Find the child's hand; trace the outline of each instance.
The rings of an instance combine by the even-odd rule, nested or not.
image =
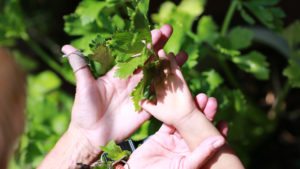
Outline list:
[[[192,96],[188,87],[184,79],[179,67],[176,62],[174,54],[171,53],[166,56],[162,49],[158,54],[161,59],[162,57],[162,66],[163,64],[165,78],[155,79],[154,82],[155,82],[154,86],[156,94],[156,103],[147,100],[142,102],[141,107],[150,113],[155,117],[166,124],[175,126],[175,125],[180,123],[191,116],[197,109]]]
[[[152,102],[148,100],[141,103],[142,108],[151,114],[156,118],[166,124],[175,127],[187,142],[191,150],[195,149],[201,142],[212,136],[219,136],[221,135],[213,125],[210,121],[208,121],[205,117],[197,108],[194,102],[193,98],[187,85],[180,70],[180,69],[176,63],[174,55],[172,53],[166,56],[162,50],[158,53],[161,59],[165,59],[162,63],[164,70],[165,77],[160,79],[154,79],[155,83],[154,86],[156,93],[156,102]]]

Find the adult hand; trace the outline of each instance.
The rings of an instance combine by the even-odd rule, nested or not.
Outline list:
[[[93,77],[83,58],[80,57],[75,48],[69,45],[65,45],[62,50],[67,56],[76,77],[76,94],[74,104],[72,110],[71,121],[68,130],[58,141],[55,146],[48,154],[39,167],[40,169],[55,168],[76,168],[77,163],[89,164],[97,158],[100,152],[100,146],[104,145],[111,140],[121,141],[130,135],[145,121],[151,116],[144,111],[139,112],[135,112],[133,104],[130,95],[133,89],[142,77],[142,73],[136,74],[125,80],[114,77],[115,67],[103,76],[97,79]],[[154,49],[157,51],[163,47],[172,33],[172,28],[166,24],[161,29],[152,31],[152,40]]]
[[[71,121],[68,132],[73,132],[80,133],[81,136],[87,138],[92,145],[97,148],[101,145],[105,145],[110,139],[119,142],[128,137],[145,121],[151,117],[146,111],[135,112],[133,104],[130,95],[132,91],[142,77],[142,73],[134,75],[127,79],[120,79],[113,76],[117,67],[115,67],[103,76],[97,79],[93,77],[88,67],[83,67],[77,70],[79,57],[71,54],[68,58],[75,73],[76,79],[76,93],[74,105],[73,105]],[[151,31],[153,45],[156,51],[162,48],[172,33],[172,27],[166,25],[159,29]],[[65,54],[69,54],[77,50],[68,44],[61,49]]]
[[[160,168],[169,169],[194,169],[202,167],[206,162],[225,142],[223,137],[219,136],[210,137],[203,141],[192,153],[190,150],[186,142],[176,130],[176,129],[167,125],[163,124],[159,131],[152,136],[143,144],[136,150],[132,154],[128,162],[130,168],[133,169],[143,168],[144,169]],[[208,120],[213,120],[216,113],[217,107],[217,102],[215,98],[209,98],[204,94],[198,94],[196,98],[196,102],[199,107],[198,108],[204,113]],[[222,122],[219,126],[220,126],[219,131],[226,137],[228,128],[226,123]]]

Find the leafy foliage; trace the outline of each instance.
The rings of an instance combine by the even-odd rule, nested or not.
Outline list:
[[[283,74],[287,77],[288,77],[289,81],[288,81],[292,87],[296,87],[299,88],[300,86],[300,77],[298,71],[299,73],[300,67],[300,51],[299,47],[300,41],[300,36],[298,33],[300,26],[300,22],[298,21],[294,23],[287,27],[283,33],[284,38],[287,40],[289,46],[291,58],[289,60],[289,66],[284,70]]]
[[[157,72],[153,73],[159,66],[159,62],[155,61],[144,64],[153,53],[152,49],[147,48],[147,44],[151,44],[150,28],[157,27],[167,23],[172,25],[174,29],[172,36],[164,49],[168,52],[178,52],[184,49],[189,55],[189,59],[182,69],[193,95],[202,92],[218,98],[220,112],[216,118],[228,121],[230,125],[229,141],[242,159],[244,163],[249,164],[249,155],[261,142],[267,135],[273,132],[278,120],[273,120],[268,117],[266,111],[266,106],[252,96],[241,76],[250,76],[259,83],[272,83],[269,79],[271,72],[269,60],[273,56],[267,56],[263,51],[253,50],[255,41],[255,31],[246,25],[230,25],[232,17],[236,14],[241,16],[250,26],[259,23],[268,29],[275,30],[280,33],[282,29],[284,13],[277,5],[279,0],[232,0],[223,25],[218,25],[214,20],[214,16],[204,13],[206,0],[182,0],[178,3],[167,1],[162,3],[157,13],[148,14],[149,0],[82,0],[73,13],[64,16],[64,31],[73,38],[72,44],[83,51],[90,61],[90,65],[96,77],[103,74],[113,66],[117,66],[116,77],[126,78],[133,74],[136,69],[142,67],[144,76],[135,89],[132,94],[136,109],[139,109],[138,100],[151,97],[149,90],[151,82]],[[28,72],[27,121],[26,129],[14,159],[11,163],[11,168],[36,168],[44,156],[55,143],[59,137],[67,129],[72,102],[72,96],[65,91],[66,86],[74,84],[74,77],[70,68],[60,63],[56,57],[57,53],[51,53],[54,45],[42,45],[38,43],[34,43],[35,39],[29,32],[33,19],[24,12],[18,0],[6,0],[0,2],[0,45],[12,47],[15,57]],[[282,72],[286,76],[289,87],[300,87],[299,66],[299,21],[282,31],[283,37],[289,45],[290,55],[288,59],[289,66]],[[161,124],[151,119],[141,127],[131,138],[140,140],[152,134]],[[27,50],[31,50],[40,59],[28,59]],[[26,50],[18,49],[17,40],[28,45]],[[107,150],[121,153],[120,149],[107,146]],[[46,68],[41,67],[46,64]],[[147,16],[151,16],[149,20]]]
[[[23,14],[18,0],[9,0],[0,3],[0,45],[4,45],[11,46],[17,38],[27,39],[28,37],[26,30],[26,26],[23,18]]]
[[[129,157],[130,153],[129,151],[123,151],[114,141],[110,141],[106,146],[102,146],[101,148],[106,154],[107,152],[107,157],[111,159],[111,160],[118,161],[122,159],[127,158]]]

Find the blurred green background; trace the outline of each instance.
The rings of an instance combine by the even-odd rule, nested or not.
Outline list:
[[[288,169],[300,169],[300,89],[300,20],[300,14],[297,8],[300,2],[293,0],[232,0],[221,1],[215,0],[150,1],[144,0],[144,3],[149,3],[149,16],[153,29],[169,22],[174,28],[174,33],[165,50],[176,52],[183,50],[189,54],[189,60],[182,69],[193,93],[205,92],[209,95],[217,98],[219,103],[219,110],[216,121],[225,120],[229,123],[230,128],[228,141],[248,168]],[[27,118],[25,132],[20,141],[19,147],[10,163],[10,168],[35,168],[66,129],[70,119],[70,115],[75,89],[73,73],[66,61],[61,58],[60,48],[63,44],[70,43],[83,50],[86,54],[90,53],[88,46],[91,40],[98,34],[103,34],[124,23],[124,11],[122,4],[126,0],[67,0],[63,1],[55,0],[50,1],[42,0],[0,0],[0,45],[9,48],[17,61],[27,73],[27,105],[26,112]],[[132,138],[138,140],[152,134],[160,124],[152,120],[144,125]]]

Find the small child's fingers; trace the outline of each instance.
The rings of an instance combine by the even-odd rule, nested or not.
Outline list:
[[[207,161],[211,157],[212,157],[217,150],[222,146],[225,144],[225,140],[223,137],[219,136],[212,136],[203,141],[193,152],[186,157],[184,164],[185,164],[184,168],[189,169],[201,168]]]
[[[208,96],[206,95],[207,94],[201,93],[197,95],[196,98],[196,103],[201,111],[202,111],[202,113],[205,108],[207,104],[208,98]]]
[[[149,113],[155,117],[157,113],[156,105],[150,101],[148,100],[144,100],[141,102],[141,106],[143,109],[144,110]]]
[[[204,113],[208,120],[209,119],[211,121],[213,120],[215,116],[217,111],[218,105],[216,98],[212,97],[210,97],[210,99],[209,97],[206,105],[204,109],[203,110]]]
[[[226,121],[220,121],[219,123],[218,121],[217,127],[220,133],[226,138],[228,135],[228,129],[229,131],[228,125]]]
[[[188,55],[184,52],[179,52],[175,57],[176,63],[177,61],[178,66],[182,67],[185,62],[187,61],[188,57]]]
[[[164,50],[162,49],[158,51],[158,55],[160,60],[168,60],[168,58]]]
[[[181,78],[183,78],[183,76],[181,72],[180,68],[177,63],[175,57],[176,56],[172,53],[169,53],[168,57],[170,61],[171,73],[175,74],[176,75]]]

